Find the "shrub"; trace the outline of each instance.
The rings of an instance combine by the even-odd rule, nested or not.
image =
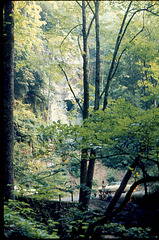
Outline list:
[[[59,238],[57,232],[58,231],[55,227],[56,223],[58,222],[48,221],[48,226],[45,225],[39,222],[34,220],[33,215],[34,217],[34,213],[27,203],[15,201],[9,201],[9,203],[5,205],[4,206],[4,224],[5,222],[4,229],[5,237],[10,238],[23,236],[24,237],[39,239],[45,239],[43,238],[50,239],[55,239]]]

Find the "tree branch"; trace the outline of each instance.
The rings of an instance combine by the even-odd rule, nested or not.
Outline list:
[[[109,91],[110,83],[112,79],[113,78],[119,64],[119,61],[118,62],[117,66],[114,72],[113,73],[114,66],[116,59],[117,54],[122,40],[130,23],[134,17],[137,13],[142,11],[146,11],[157,16],[158,16],[158,14],[153,12],[150,10],[149,9],[155,5],[152,5],[146,8],[142,8],[135,11],[129,19],[125,27],[124,29],[124,27],[127,16],[130,11],[130,7],[132,3],[132,1],[131,1],[125,13],[121,26],[117,39],[114,52],[112,61],[108,76],[106,85],[103,91],[100,96],[100,100],[103,95],[105,92],[105,95],[103,105],[103,110],[105,110],[107,104],[108,92]],[[121,56],[117,59],[120,60]],[[126,50],[125,48],[124,52]]]
[[[114,52],[113,57],[110,68],[107,80],[107,83],[103,91],[100,96],[100,100],[102,96],[105,92],[105,96],[103,106],[103,111],[105,108],[107,103],[106,100],[107,102],[107,97],[110,84],[110,82],[112,78],[113,77],[111,77],[114,66],[114,65],[116,58],[119,48],[121,41],[121,37],[123,38],[124,35],[122,34],[125,22],[130,8],[132,3],[132,1],[131,1],[128,6],[123,19],[118,35],[116,42],[115,48]]]
[[[123,30],[127,16],[129,12],[130,6],[131,8],[132,0],[129,4],[129,5],[125,13],[122,24],[121,25],[121,26],[118,36],[115,48],[115,51],[118,51],[120,44],[125,34],[127,28],[129,24],[132,19],[130,18],[124,30],[124,32]],[[123,34],[121,33],[123,32]]]
[[[140,155],[141,158],[144,159],[145,159],[156,164],[157,164],[158,168],[159,166],[159,162],[156,161],[148,157],[149,158],[145,157],[144,157]]]
[[[88,37],[89,36],[92,25],[95,18],[95,14],[92,19],[88,28],[87,35],[87,39]]]
[[[156,14],[149,10],[147,9],[152,7],[152,5],[147,8],[143,8],[135,11],[130,18],[125,27],[121,37],[119,43],[118,43],[120,47],[120,44],[123,38],[130,23],[134,17],[138,12],[145,11],[149,12],[158,16],[159,16],[159,15]]]
[[[156,16],[159,16],[159,14],[153,12],[147,9],[144,11],[146,11]]]
[[[93,14],[95,15],[95,13],[91,6],[89,2],[87,0],[87,3]]]
[[[87,0],[87,4],[91,10],[93,14],[93,17],[88,28],[87,34],[87,38],[88,38],[92,25],[95,18],[95,13],[92,8],[89,2]]]
[[[76,1],[78,5],[82,8],[81,4],[77,1]]]
[[[64,74],[69,87],[71,92],[72,92],[73,95],[76,101],[76,102],[83,113],[83,111],[82,107],[79,102],[79,101],[74,92],[71,86],[66,73],[60,64],[58,64],[58,65],[61,69]]]
[[[61,43],[60,46],[60,50],[63,43],[65,40],[74,29],[82,25],[83,24],[79,24],[75,26],[68,32],[68,33],[64,38]]]
[[[117,62],[114,72],[112,73],[111,80],[113,78],[118,68],[120,61],[121,58],[124,52],[126,51],[127,47],[127,45],[122,51],[117,61]],[[144,29],[144,26],[133,38],[129,41],[129,45]]]

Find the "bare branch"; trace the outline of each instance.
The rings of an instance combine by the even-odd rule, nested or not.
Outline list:
[[[60,50],[63,43],[65,40],[74,29],[82,25],[83,24],[79,24],[75,26],[68,32],[68,33],[64,38],[61,43],[60,46]]]
[[[77,1],[76,1],[78,5],[82,8],[81,4]]]
[[[114,66],[116,59],[119,48],[122,40],[125,35],[127,29],[130,23],[134,17],[137,13],[142,11],[146,11],[157,16],[158,16],[158,14],[153,12],[150,10],[148,10],[154,6],[155,5],[152,5],[146,8],[142,8],[137,10],[132,14],[127,23],[125,27],[124,27],[128,14],[131,10],[130,11],[130,7],[132,3],[132,1],[131,1],[126,11],[122,22],[121,27],[119,31],[116,43],[114,52],[113,57],[110,68],[108,75],[107,82],[105,87],[103,91],[100,96],[100,100],[104,93],[105,93],[103,105],[103,111],[106,107],[107,103],[108,93],[111,81],[114,76],[114,75],[117,70],[119,63],[121,57],[123,53],[126,49],[124,49],[120,56],[119,56],[117,65],[116,66],[115,70],[114,71]],[[137,36],[134,36],[134,38],[130,41],[134,41],[132,40]]]
[[[95,18],[95,14],[92,19],[88,28],[87,34],[87,38],[88,38],[92,25]]]
[[[127,47],[127,45],[122,51],[117,61],[117,63],[114,71],[111,76],[111,80],[113,78],[118,68],[120,60],[124,52],[126,51]],[[129,45],[144,29],[144,26],[133,38],[129,41]]]
[[[137,13],[142,11],[146,11],[153,14],[157,16],[159,16],[158,14],[153,12],[147,9],[153,6],[152,5],[147,8],[143,8],[135,11],[130,18],[126,25],[121,37],[120,40],[118,44],[120,45],[120,44],[122,40],[129,25],[132,20]]]
[[[69,81],[66,73],[60,64],[57,65],[61,68],[61,69],[64,74],[69,87],[76,101],[76,102],[83,113],[83,111],[82,107],[79,102],[79,101],[74,92]]]
[[[90,4],[88,0],[87,3],[93,14],[95,14],[95,13]]]
[[[146,11],[156,16],[159,16],[159,14],[157,13],[155,13],[147,9],[144,11]]]
[[[116,42],[115,48],[114,52],[113,57],[110,68],[107,80],[107,83],[103,91],[100,96],[100,100],[102,96],[105,93],[103,108],[103,110],[105,109],[107,102],[106,102],[107,100],[108,92],[110,84],[112,78],[111,77],[113,71],[116,58],[119,48],[121,41],[124,35],[122,34],[124,26],[127,16],[129,12],[130,6],[131,8],[132,1],[131,1],[128,6],[123,19],[118,35]],[[124,28],[124,32],[126,31]]]
[[[129,22],[131,18],[129,19],[128,23],[125,28],[124,31],[123,30],[125,22],[129,12],[130,6],[131,8],[132,0],[129,4],[129,5],[126,11],[122,22],[121,27],[119,31],[116,43],[115,50],[114,52],[116,52],[116,55],[118,50],[123,37],[124,37],[126,30],[130,22]],[[123,32],[123,34],[121,33]]]

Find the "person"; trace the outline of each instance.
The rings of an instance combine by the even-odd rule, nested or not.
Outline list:
[[[104,182],[104,179],[102,182],[102,190],[104,191],[106,186]]]
[[[99,190],[99,197],[102,201],[102,197],[103,193],[102,195],[102,190]]]
[[[107,200],[107,195],[105,191],[103,193],[103,200]]]
[[[106,200],[107,198],[105,190],[106,185],[105,184],[103,179],[102,184],[102,200]]]
[[[108,192],[107,195],[107,200],[111,200],[112,197],[110,192]]]

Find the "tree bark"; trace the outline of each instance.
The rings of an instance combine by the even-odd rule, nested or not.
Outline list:
[[[87,119],[89,114],[89,69],[88,50],[88,41],[87,32],[86,13],[86,1],[82,1],[82,10],[83,28],[83,76],[84,94],[83,115],[83,120]],[[87,195],[85,190],[86,186],[87,172],[88,151],[88,149],[82,149],[81,154],[81,166],[80,185],[81,185],[80,190],[80,194],[79,201],[81,204],[81,208],[84,209],[85,209],[86,205],[86,195]]]
[[[91,196],[91,192],[93,180],[94,171],[96,156],[96,150],[92,149],[91,150],[89,162],[87,174],[86,185],[86,199],[85,204],[87,210],[89,203],[89,201]]]
[[[99,1],[94,1],[95,7],[95,12],[94,14],[95,18],[95,22],[96,40],[96,69],[95,86],[95,94],[94,111],[95,111],[99,110],[100,96],[100,46],[99,27]],[[90,198],[91,194],[92,185],[93,181],[94,170],[96,157],[97,151],[92,148],[90,153],[90,157],[89,162],[87,175],[86,190],[86,208],[88,208]]]
[[[3,152],[4,174],[4,198],[6,202],[10,199],[14,199],[14,175],[13,158],[14,138],[13,115],[14,92],[14,20],[13,16],[14,8],[14,2],[12,1],[6,1],[4,7],[4,23],[3,52],[3,62],[4,66],[3,71],[4,82],[3,89],[3,141]]]
[[[88,50],[88,43],[87,32],[86,25],[87,27],[86,18],[86,1],[82,1],[82,7],[83,31],[83,76],[84,94],[84,98],[83,115],[83,119],[84,119],[88,118],[89,112],[89,67]]]
[[[96,1],[94,2],[95,6],[95,23],[96,39],[96,70],[95,87],[95,100],[94,109],[95,111],[99,109],[100,97],[100,43],[99,26],[99,1]]]
[[[80,201],[79,201],[82,205],[83,210],[88,208],[89,201],[90,199],[92,186],[95,163],[96,155],[96,150],[92,149],[91,149],[88,167],[87,169],[88,153],[88,149],[87,152],[87,156],[86,153],[86,148],[85,151],[83,150],[82,149],[81,170],[81,182],[80,197]],[[82,4],[83,26],[83,50],[84,52],[83,57],[84,61],[83,65],[84,77],[84,99],[83,116],[83,120],[87,118],[88,118],[89,110],[89,78],[88,73],[89,69],[88,62],[88,44],[87,42],[89,34],[87,33],[86,26],[86,8],[85,1],[83,1]],[[96,70],[95,89],[95,98],[94,109],[95,111],[99,109],[100,93],[100,49],[99,28],[99,3],[100,2],[96,1],[94,2],[95,6],[95,12],[91,22],[92,24],[94,17],[95,19],[96,41]],[[83,153],[84,151],[85,153],[85,159]],[[88,33],[89,31],[90,33],[90,27],[89,29]]]
[[[88,153],[88,149],[82,149],[81,154],[81,163],[80,170],[81,168],[80,175],[80,190],[79,203],[81,203],[81,209],[85,209],[86,207],[86,185],[87,173],[87,169]]]

